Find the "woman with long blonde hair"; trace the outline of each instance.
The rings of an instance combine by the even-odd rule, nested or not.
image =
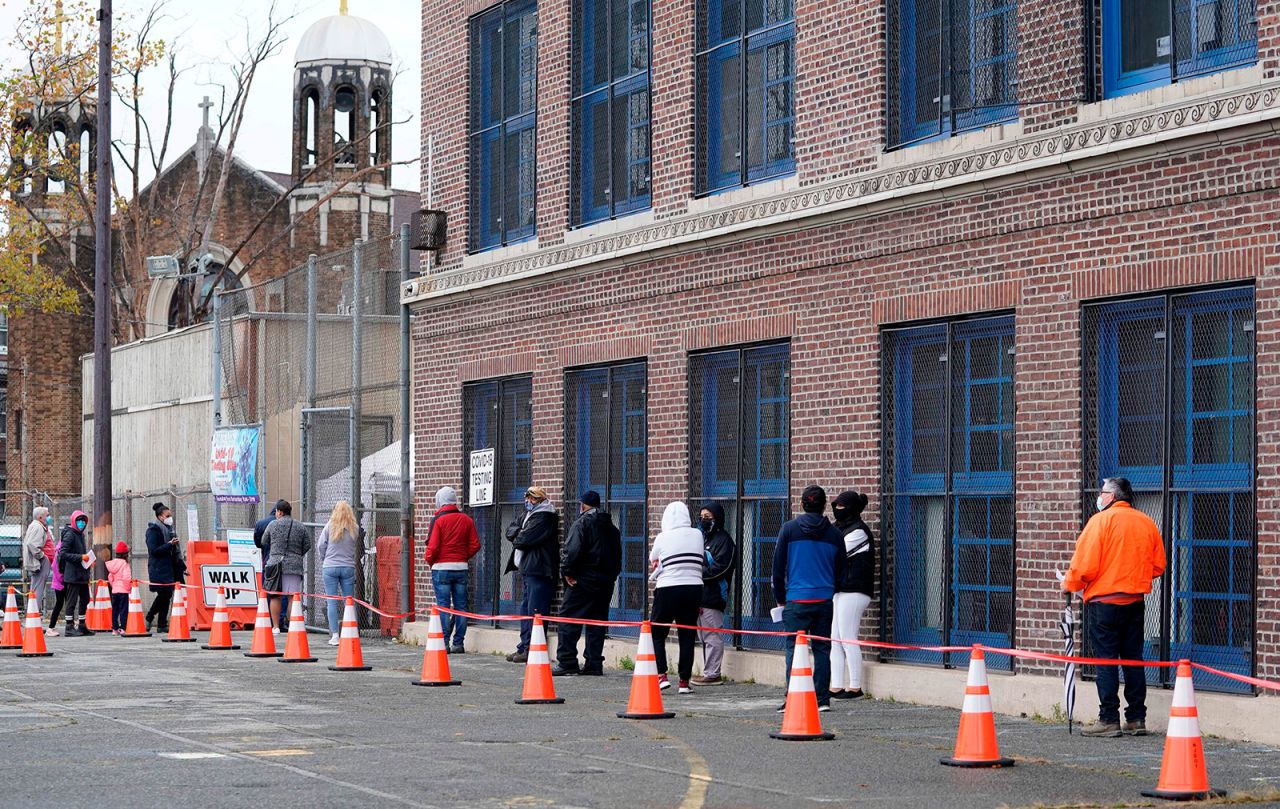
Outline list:
[[[317,546],[317,553],[321,560],[323,577],[326,594],[330,596],[352,596],[354,591],[357,544],[363,540],[363,530],[359,527],[349,502],[342,500],[335,504],[328,522],[321,532]],[[327,603],[328,621],[331,632],[330,646],[338,646],[342,600],[338,598],[330,598]]]

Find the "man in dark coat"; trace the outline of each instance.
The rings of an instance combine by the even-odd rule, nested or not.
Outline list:
[[[570,528],[561,552],[560,563],[561,575],[567,587],[563,595],[560,616],[605,621],[607,617],[616,581],[621,571],[622,559],[621,536],[609,513],[601,510],[599,493],[588,490],[580,498],[580,515]],[[577,659],[577,643],[584,629],[582,624],[560,623],[558,627],[557,665],[552,675],[603,675],[603,649],[606,631],[605,626],[585,626],[584,662],[580,669]]]
[[[709,501],[701,507],[699,526],[703,534],[706,564],[702,599],[699,615],[699,625],[709,629],[698,631],[704,646],[703,674],[691,680],[696,685],[718,685],[724,683],[721,674],[725,637],[724,633],[709,630],[723,627],[724,617],[728,604],[736,550],[736,545],[725,528],[724,508],[718,503]]]
[[[532,486],[525,493],[526,513],[507,527],[506,535],[513,545],[513,552],[506,567],[507,572],[518,571],[523,585],[523,597],[520,610],[522,615],[547,615],[554,596],[559,564],[559,518],[542,487]],[[532,619],[522,621],[520,641],[516,651],[506,657],[509,662],[526,662],[532,627]]]
[[[155,597],[145,619],[148,632],[158,620],[160,633],[167,632],[170,606],[176,584],[182,582],[185,576],[185,564],[182,559],[177,536],[173,528],[174,520],[170,509],[164,502],[153,503],[155,519],[149,523],[146,532],[146,542],[148,550],[148,577],[151,583],[149,588]]]
[[[92,562],[93,558],[89,551],[85,536],[88,525],[88,515],[78,510],[71,515],[70,523],[62,531],[57,562],[60,566],[65,592],[66,637],[96,634],[84,625],[84,617],[88,606],[89,596],[88,588],[89,572],[86,561]],[[79,625],[75,624],[79,615]]]

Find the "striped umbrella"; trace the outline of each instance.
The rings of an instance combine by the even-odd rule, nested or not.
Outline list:
[[[1076,694],[1076,665],[1073,661],[1069,661],[1065,664],[1064,677],[1064,704],[1068,722],[1068,730],[1071,735],[1073,728],[1073,717]],[[1060,625],[1064,639],[1064,656],[1073,657],[1075,653],[1074,626],[1074,612],[1072,604],[1072,594],[1068,592],[1065,596],[1066,601],[1060,621]]]

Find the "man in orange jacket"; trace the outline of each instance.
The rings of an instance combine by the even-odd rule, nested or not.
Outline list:
[[[1133,490],[1125,478],[1107,478],[1096,500],[1097,513],[1089,520],[1078,540],[1069,569],[1061,585],[1065,592],[1081,592],[1088,607],[1088,627],[1092,657],[1138,661],[1143,658],[1144,636],[1144,596],[1152,591],[1152,580],[1163,574],[1166,564],[1165,548],[1154,520],[1132,506]],[[1122,735],[1119,711],[1119,678],[1117,666],[1097,666],[1096,681],[1100,704],[1098,725],[1082,731],[1082,736],[1117,737]],[[1145,671],[1143,666],[1124,666],[1126,711],[1123,732],[1146,736]]]

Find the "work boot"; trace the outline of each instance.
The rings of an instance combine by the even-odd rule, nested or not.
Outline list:
[[[1123,730],[1125,734],[1136,736],[1145,736],[1149,734],[1143,719],[1130,722],[1125,722],[1123,726]]]
[[[724,683],[724,679],[718,675],[714,677],[708,677],[704,675],[700,675],[692,678],[692,684],[700,686],[709,686],[720,685]]]
[[[79,627],[79,634],[82,636],[91,636],[97,633],[86,626],[82,620]]]
[[[578,676],[583,672],[578,668],[568,668],[557,665],[557,666],[553,668],[551,672],[553,676]]]
[[[506,658],[507,662],[520,663],[526,663],[528,658],[527,653],[528,652],[519,651],[509,654]]]
[[[1117,738],[1122,736],[1121,727],[1119,721],[1113,722],[1100,722],[1090,726],[1081,730],[1081,735],[1086,737],[1109,738]]]
[[[579,671],[581,676],[604,676],[604,671],[600,668],[584,668]]]

